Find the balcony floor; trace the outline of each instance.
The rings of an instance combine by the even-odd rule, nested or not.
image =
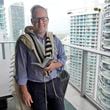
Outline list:
[[[78,110],[97,110],[97,108],[92,105],[89,101],[82,97],[81,96],[78,91],[75,90],[77,89],[75,89],[69,84],[67,88],[66,94],[65,98]]]

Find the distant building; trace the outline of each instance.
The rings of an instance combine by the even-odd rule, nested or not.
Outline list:
[[[83,47],[87,47],[95,49],[98,49],[100,41],[99,43],[98,39],[99,41],[98,37],[100,16],[100,10],[95,10],[94,7],[88,7],[90,8],[85,8],[73,11],[71,11],[70,16],[70,44],[71,44]],[[87,58],[87,72],[86,89],[86,94],[90,96],[91,97],[96,98],[96,91],[97,85],[95,84],[96,80],[97,79],[95,79],[98,74],[97,66],[98,64],[98,56],[89,52]],[[81,81],[82,65],[82,51],[77,49],[71,48],[70,51],[70,71],[71,75],[70,80],[73,85],[80,91],[81,89]]]
[[[16,40],[17,40],[20,34],[23,32],[25,24],[24,10],[24,6],[23,3],[14,3],[14,4],[10,6],[10,19],[9,17],[10,21],[9,19],[10,23],[10,29],[11,35],[15,41]]]
[[[4,4],[4,0],[0,0],[0,40],[5,40],[6,38],[7,33],[6,30],[6,24],[5,11]]]

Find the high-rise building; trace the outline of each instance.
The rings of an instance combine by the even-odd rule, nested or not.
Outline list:
[[[14,3],[14,4],[10,6],[10,29],[11,35],[15,41],[16,39],[17,41],[17,39],[22,32],[23,32],[25,24],[24,10],[24,6],[23,3]]]
[[[89,8],[81,9],[72,11],[69,13],[67,14],[70,14],[70,44],[71,44],[83,47],[87,47],[95,49],[98,49],[99,46],[98,41],[99,22],[100,14],[100,10],[96,8],[91,7]],[[70,80],[73,85],[79,90],[81,90],[81,81],[82,65],[82,51],[80,50],[71,48],[70,53],[70,73],[71,75]],[[94,98],[96,97],[95,94],[96,94],[95,92],[96,90],[95,89],[97,88],[95,84],[96,76],[98,73],[97,66],[95,65],[98,65],[98,56],[89,52],[87,58],[87,71],[86,90],[86,94]]]
[[[0,0],[0,40],[5,40],[7,34],[6,33],[6,25],[5,12],[4,4],[4,0]]]
[[[110,56],[109,58],[105,56],[101,56],[100,72],[99,73],[98,93],[97,98],[99,102],[104,108],[104,110],[110,110]],[[102,21],[102,32],[101,30],[102,35],[101,46],[101,50],[106,51],[104,52],[109,52],[110,54],[110,0],[106,0],[105,3],[104,10],[103,8]]]

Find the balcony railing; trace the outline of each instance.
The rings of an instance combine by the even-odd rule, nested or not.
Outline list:
[[[109,70],[110,65],[107,64],[108,66],[105,70],[107,58],[110,60],[110,53],[100,51],[89,48],[76,46],[74,45],[70,45],[64,44],[65,51],[67,55],[68,60],[66,65],[65,68],[70,74],[70,83],[81,95],[81,96],[86,98],[92,103],[99,109],[108,110],[110,110],[110,89],[110,79],[109,74],[107,78],[106,72],[110,72],[110,68]],[[15,42],[14,41],[12,42],[0,42],[0,60],[6,60],[10,61],[11,57],[14,53],[15,46]],[[105,62],[103,65],[104,58],[105,56]],[[103,88],[106,88],[106,92],[105,92]]]
[[[0,60],[5,59],[9,59],[11,56],[10,55],[14,54],[15,45],[15,41],[3,41],[1,42],[0,40]]]
[[[110,53],[105,52],[97,50],[92,49],[90,48],[82,47],[74,45],[70,45],[64,44],[65,50],[68,57],[68,61],[69,61],[66,67],[67,70],[70,74],[70,82],[72,86],[76,88],[80,93],[81,95],[85,97],[90,101],[96,106],[100,109],[109,110],[110,110],[110,105],[109,107],[110,101],[110,83],[110,79],[109,74],[107,77],[107,73],[108,75],[110,71],[109,66],[110,68],[110,62],[108,65],[108,63],[110,59]],[[101,88],[106,88],[106,93],[105,90]],[[106,64],[106,69],[104,69]],[[104,60],[105,57],[105,62]],[[108,57],[108,61],[107,59]],[[76,60],[77,58],[77,62]],[[104,66],[103,64],[104,62]],[[102,81],[103,79],[103,83]]]

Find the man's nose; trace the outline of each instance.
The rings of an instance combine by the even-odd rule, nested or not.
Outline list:
[[[40,18],[39,17],[38,23],[43,23],[43,20]]]

